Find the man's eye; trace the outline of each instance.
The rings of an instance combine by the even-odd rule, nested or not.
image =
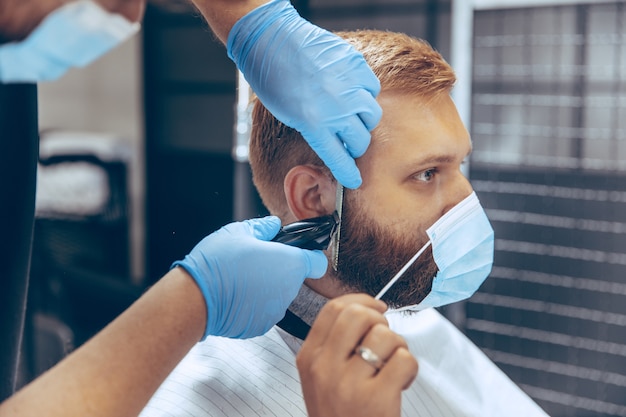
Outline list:
[[[435,167],[430,169],[426,170],[419,173],[414,176],[416,180],[424,182],[428,182],[432,181],[437,171]]]

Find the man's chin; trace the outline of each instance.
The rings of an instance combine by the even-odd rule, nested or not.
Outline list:
[[[404,316],[412,316],[417,314],[420,313],[421,310],[409,309],[404,310],[400,310],[401,308],[398,308],[399,312],[396,314],[400,314]],[[406,306],[404,307],[409,307],[407,306]]]
[[[390,310],[399,310],[411,307],[417,306],[425,297],[424,297],[419,300],[420,301],[412,302],[405,302],[401,303],[385,301],[383,297],[383,299],[388,305]],[[411,314],[419,312],[418,311],[414,309],[406,309],[401,311]]]
[[[406,292],[401,294],[397,294],[399,288],[392,288],[380,299],[387,304],[390,309],[395,310],[418,305],[430,292],[430,290],[416,294],[412,297],[407,295]],[[377,296],[379,292],[372,292],[372,291],[362,287],[342,284],[345,293],[366,293],[373,297]],[[403,310],[410,314],[416,313],[419,311],[413,310]],[[432,280],[430,280],[431,284]]]

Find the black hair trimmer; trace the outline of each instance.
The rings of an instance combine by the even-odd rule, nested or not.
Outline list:
[[[336,212],[332,214],[298,221],[284,226],[275,237],[272,241],[283,243],[288,245],[310,250],[323,250],[327,249],[337,229],[339,218]]]
[[[325,250],[331,245],[332,255],[331,261],[333,268],[337,271],[342,211],[343,207],[343,187],[339,184],[337,185],[336,206],[336,211],[329,215],[306,219],[283,226],[279,232],[272,241],[283,243],[288,245],[310,250]]]

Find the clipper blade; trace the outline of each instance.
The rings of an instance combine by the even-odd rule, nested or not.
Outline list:
[[[337,222],[336,230],[335,230],[330,243],[331,251],[331,259],[333,270],[337,272],[338,266],[339,250],[341,229],[342,223],[342,214],[343,204],[344,190],[342,185],[337,181],[336,197],[335,208],[336,208]]]

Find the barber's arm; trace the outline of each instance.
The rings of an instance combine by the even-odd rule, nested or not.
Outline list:
[[[280,221],[274,217],[229,224],[204,239],[177,265],[125,312],[102,331],[56,366],[0,405],[0,416],[67,416],[137,416],[161,383],[194,344],[207,335],[243,338],[261,335],[282,318],[286,309],[297,293],[305,277],[321,277],[327,268],[327,258],[320,252],[307,251],[269,241],[280,229]]]
[[[158,386],[186,353],[202,337],[206,315],[203,299],[194,282],[183,270],[177,268],[171,271],[124,313],[101,332],[53,368],[0,405],[0,416],[136,416],[145,405]]]
[[[257,7],[267,3],[270,0],[192,0],[194,4],[202,14],[217,37],[226,45],[229,32],[235,23],[245,15]]]
[[[321,311],[297,357],[297,363],[309,417],[343,417],[347,416],[362,417],[397,417],[401,415],[401,393],[410,386],[417,374],[418,366],[417,361],[409,352],[405,340],[389,329],[387,321],[382,314],[387,308],[384,303],[364,294],[351,294],[331,300]]]

